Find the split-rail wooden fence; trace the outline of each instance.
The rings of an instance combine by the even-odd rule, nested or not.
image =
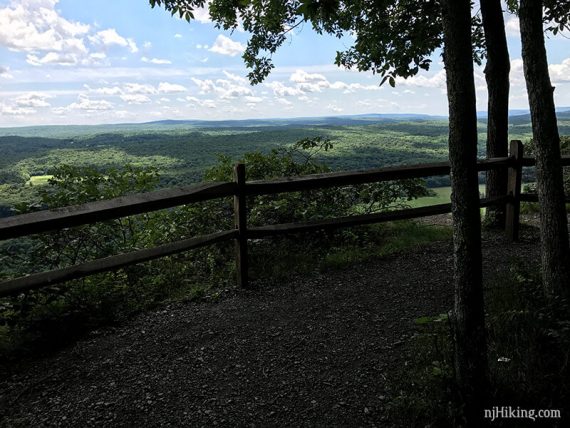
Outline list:
[[[277,235],[347,227],[437,215],[451,212],[451,203],[369,214],[295,223],[247,227],[246,197],[386,181],[444,175],[450,174],[449,161],[418,165],[390,167],[362,171],[325,173],[266,181],[245,181],[245,164],[236,164],[233,182],[217,182],[131,195],[53,210],[48,210],[19,215],[0,219],[0,241],[44,232],[88,224],[224,197],[234,197],[235,229],[228,230],[169,243],[155,247],[107,257],[61,269],[29,275],[0,283],[0,297],[6,296],[143,262],[228,240],[236,240],[235,254],[238,284],[242,287],[248,286],[248,240],[266,238]],[[521,194],[522,167],[535,165],[534,158],[523,158],[523,147],[521,141],[511,141],[509,157],[478,160],[478,172],[508,168],[508,193],[500,197],[480,199],[480,207],[506,205],[506,234],[513,240],[518,240],[520,201],[539,201],[536,194]],[[564,166],[570,166],[570,157],[566,156],[561,160]]]

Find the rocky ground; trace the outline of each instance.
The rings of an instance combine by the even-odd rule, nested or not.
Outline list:
[[[252,427],[289,426],[387,426],[385,407],[389,393],[386,378],[405,362],[404,345],[414,332],[414,318],[447,312],[452,307],[452,251],[450,242],[440,242],[422,248],[344,269],[296,279],[280,286],[260,284],[258,290],[231,292],[214,301],[169,304],[153,312],[143,314],[120,327],[101,330],[52,357],[29,363],[0,379],[1,427],[82,426],[248,426]],[[524,229],[520,243],[511,244],[498,235],[486,235],[484,239],[484,265],[486,279],[506,269],[514,256],[532,259],[538,258],[536,229]]]

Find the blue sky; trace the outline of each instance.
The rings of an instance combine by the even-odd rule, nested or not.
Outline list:
[[[189,24],[158,8],[151,9],[146,0],[0,0],[0,126],[137,122],[167,119],[232,119],[311,116],[370,113],[410,113],[447,114],[445,76],[439,55],[434,56],[432,69],[412,79],[398,80],[396,88],[379,87],[379,78],[369,73],[341,70],[333,64],[335,52],[351,44],[350,36],[343,40],[316,35],[307,26],[295,30],[290,39],[274,57],[276,68],[265,82],[252,88],[245,79],[247,71],[240,57],[249,35],[240,31],[229,33],[215,28],[205,11],[196,12],[197,20]],[[570,39],[564,35],[550,38],[547,43],[552,82],[556,86],[555,97],[558,106],[570,106]],[[506,15],[512,65],[511,109],[528,107],[521,62],[517,18]],[[486,110],[486,90],[482,68],[476,68],[478,110]]]

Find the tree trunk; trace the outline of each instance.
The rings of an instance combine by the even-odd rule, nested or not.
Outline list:
[[[480,426],[483,418],[483,408],[488,387],[488,374],[482,281],[481,230],[479,202],[477,160],[477,123],[471,32],[470,0],[443,0],[442,4],[444,37],[444,60],[446,72],[449,107],[449,153],[451,168],[453,232],[454,250],[454,275],[455,297],[454,317],[456,349],[455,358],[457,380],[465,407],[465,418],[468,426]]]
[[[487,61],[485,69],[485,75],[487,84],[488,96],[487,157],[508,157],[508,123],[510,62],[503,15],[500,0],[481,0],[480,2],[487,52]],[[487,171],[486,180],[486,191],[487,197],[496,197],[505,195],[507,191],[507,169]],[[505,221],[505,206],[499,207],[489,207],[486,211],[486,220],[489,225],[495,227],[504,227]]]
[[[540,208],[541,258],[543,285],[548,293],[565,292],[570,291],[570,265],[567,217],[564,200],[563,177],[561,164],[560,143],[553,94],[554,89],[551,85],[544,39],[543,24],[543,2],[539,0],[521,0],[519,10],[524,71],[530,105],[536,161],[537,186]]]

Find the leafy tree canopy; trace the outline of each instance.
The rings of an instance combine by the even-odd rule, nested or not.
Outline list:
[[[248,76],[252,84],[261,83],[273,68],[272,55],[286,40],[292,30],[308,22],[318,34],[327,33],[340,38],[346,35],[354,36],[354,43],[344,51],[337,52],[335,63],[348,69],[355,68],[360,71],[372,71],[394,86],[396,77],[410,77],[416,75],[421,69],[428,70],[431,63],[430,55],[443,44],[440,0],[356,0],[352,1],[330,0],[280,0],[274,1],[239,0],[149,0],[151,6],[163,6],[168,11],[190,21],[196,8],[208,7],[211,17],[218,27],[227,30],[235,30],[240,24],[251,36],[243,56],[246,66],[252,70]],[[484,54],[483,31],[478,13],[473,19],[474,33],[475,59],[479,64]]]
[[[546,30],[551,32],[555,35],[560,32],[565,30],[570,31],[570,0],[543,0],[543,6],[544,10],[543,19],[546,25]],[[520,0],[507,0],[507,5],[510,12],[514,13],[518,13]]]
[[[331,34],[339,38],[348,35],[354,36],[354,43],[345,50],[337,52],[335,63],[349,69],[355,68],[360,71],[371,71],[380,75],[383,83],[387,81],[394,87],[396,77],[408,78],[415,75],[421,70],[428,70],[431,64],[430,56],[443,45],[440,0],[210,0],[148,0],[152,7],[162,6],[168,11],[189,21],[194,18],[194,11],[198,8],[208,7],[211,17],[218,27],[227,30],[234,30],[240,26],[252,35],[243,56],[246,65],[251,71],[248,76],[252,84],[261,83],[273,69],[272,55],[287,39],[290,32],[308,22],[316,32]],[[544,20],[548,25],[547,29],[555,34],[564,30],[570,30],[570,1],[544,0],[545,13]],[[473,16],[473,33],[474,59],[479,65],[485,57],[484,35],[480,15],[478,11]],[[507,0],[508,9],[515,14],[518,9],[518,0]]]

